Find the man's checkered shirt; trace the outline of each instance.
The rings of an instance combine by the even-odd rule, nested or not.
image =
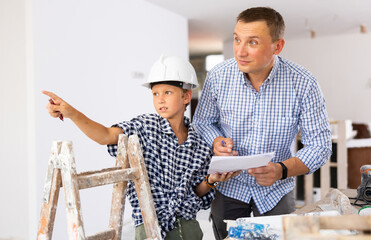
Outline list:
[[[324,99],[317,81],[308,71],[294,63],[276,56],[274,65],[268,77],[260,87],[259,92],[255,90],[245,74],[239,70],[236,60],[230,59],[218,65],[209,72],[202,93],[193,121],[194,128],[203,136],[210,147],[217,136],[222,136],[232,138],[234,142],[234,150],[238,151],[239,155],[252,155],[275,151],[275,156],[272,162],[280,162],[292,157],[290,148],[300,127],[301,133],[301,141],[306,146],[295,154],[309,169],[311,174],[329,160],[331,153],[331,134],[329,128],[329,123]],[[282,197],[294,189],[295,181],[293,177],[283,180],[279,180],[269,187],[258,185],[255,178],[243,171],[240,175],[220,184],[217,188],[223,195],[248,203],[252,197],[260,213],[264,213],[275,207]]]
[[[214,190],[209,191],[206,195],[200,198],[195,194],[194,190],[197,185],[201,183],[207,174],[208,166],[210,162],[212,151],[198,133],[193,128],[190,123],[189,119],[185,117],[185,124],[188,129],[188,139],[180,145],[168,121],[156,114],[143,114],[129,121],[119,123],[112,126],[122,128],[124,134],[129,135],[137,134],[141,145],[145,164],[147,170],[153,198],[157,215],[163,234],[173,229],[176,217],[183,218],[188,220],[196,218],[196,213],[201,209],[208,209],[214,197]],[[133,217],[137,226],[143,223],[133,181],[128,183],[127,195],[133,208]],[[112,156],[116,156],[117,149],[117,145],[108,145],[108,151]]]

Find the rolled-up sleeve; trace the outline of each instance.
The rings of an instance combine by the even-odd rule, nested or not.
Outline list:
[[[296,153],[296,157],[300,159],[310,170],[307,174],[311,174],[318,169],[328,161],[332,153],[332,149],[331,134],[329,125],[329,121],[325,105],[325,101],[317,81],[313,81],[309,87],[307,93],[303,99],[299,124],[301,131],[301,142],[305,146]]]
[[[215,195],[215,189],[212,189],[203,196],[202,197],[198,197],[194,191],[201,182],[204,181],[205,177],[208,173],[209,165],[211,161],[212,153],[210,149],[207,153],[207,151],[204,150],[199,153],[201,159],[203,159],[203,163],[198,173],[193,178],[191,182],[190,191],[193,191],[192,195],[197,197],[196,198],[200,200],[199,205],[200,209],[208,209],[214,199]],[[202,155],[204,156],[206,157],[202,157]]]
[[[144,121],[142,116],[137,116],[139,117],[134,118],[130,121],[126,121],[115,124],[110,127],[118,127],[122,129],[124,135],[130,136],[134,134],[138,134],[139,130],[137,129],[142,129],[143,127],[143,121]],[[107,150],[109,154],[113,157],[117,157],[117,144],[113,144],[111,145],[107,145]],[[144,134],[143,133],[138,135],[139,139],[139,141],[142,147],[145,146],[146,143],[143,138],[147,137],[142,135]]]

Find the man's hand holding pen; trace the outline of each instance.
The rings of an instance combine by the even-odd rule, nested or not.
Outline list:
[[[232,150],[233,146],[233,140],[230,138],[226,138],[219,136],[214,139],[213,146],[214,155],[217,156],[237,156],[238,154],[238,152]]]

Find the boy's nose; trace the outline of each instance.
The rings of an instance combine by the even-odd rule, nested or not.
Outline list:
[[[159,96],[158,101],[159,103],[163,103],[165,100],[163,96]]]

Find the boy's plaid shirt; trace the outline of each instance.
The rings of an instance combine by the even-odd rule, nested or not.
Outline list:
[[[194,191],[197,185],[201,183],[207,174],[208,167],[212,156],[212,152],[200,135],[194,130],[190,123],[189,119],[185,116],[185,124],[188,129],[188,139],[180,145],[168,121],[157,114],[143,114],[129,121],[119,123],[112,126],[122,128],[124,134],[129,135],[137,134],[141,145],[145,164],[147,170],[153,198],[158,219],[162,230],[163,236],[169,231],[173,229],[176,218],[183,218],[188,220],[196,218],[196,213],[201,209],[208,209],[214,197],[214,190],[209,191],[205,196],[199,198]],[[133,217],[137,226],[143,223],[139,205],[136,194],[134,184],[130,181],[128,184],[127,194],[133,210]],[[117,149],[117,145],[108,145],[108,151],[112,156],[116,156]]]

